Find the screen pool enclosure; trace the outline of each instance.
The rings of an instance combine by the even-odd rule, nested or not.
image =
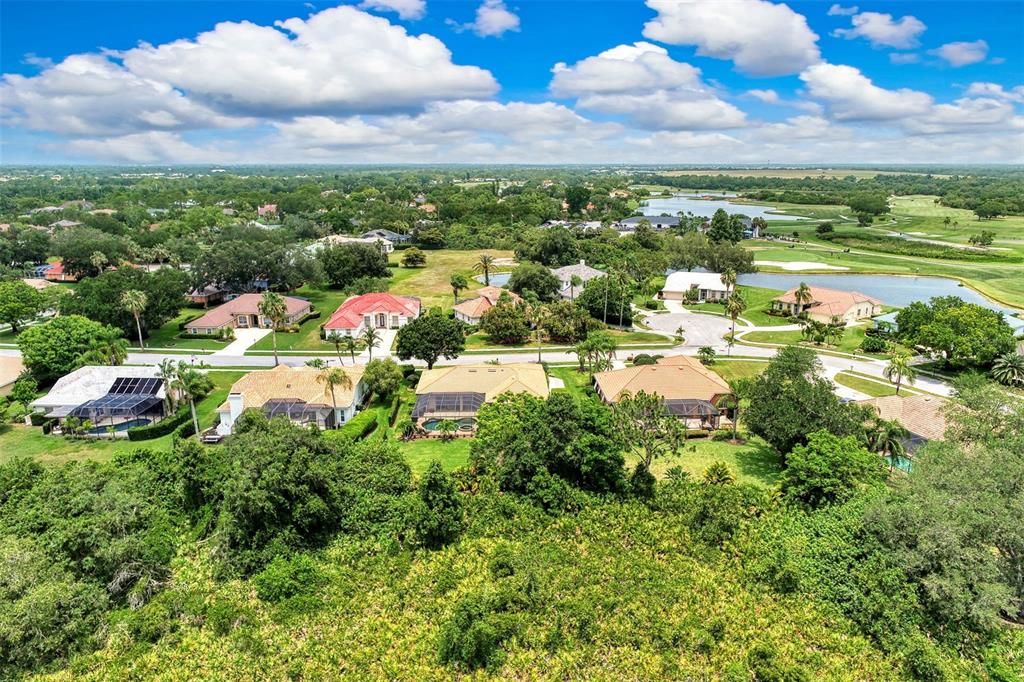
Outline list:
[[[427,393],[418,396],[412,411],[412,419],[419,419],[425,417],[439,418],[450,417],[458,417],[475,414],[484,403],[486,397],[484,393],[466,392]]]
[[[163,413],[163,399],[157,395],[163,384],[163,380],[154,378],[118,378],[114,382],[107,394],[79,405],[70,412],[70,416],[95,421],[114,418],[129,419],[141,417],[157,416]]]

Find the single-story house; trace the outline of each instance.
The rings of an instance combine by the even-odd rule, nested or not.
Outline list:
[[[542,365],[533,363],[515,363],[504,365],[481,364],[452,366],[425,370],[422,374],[416,389],[416,400],[412,412],[412,417],[418,428],[430,435],[438,435],[441,422],[448,420],[455,422],[458,434],[471,435],[476,430],[476,415],[482,404],[491,402],[504,393],[526,393],[541,398],[547,398],[549,394],[548,378]]]
[[[42,278],[32,277],[34,278],[23,278],[21,281],[31,287],[39,291],[41,291],[51,287],[56,286],[54,283]]]
[[[926,395],[893,395],[860,401],[860,404],[871,406],[881,419],[898,421],[910,434],[905,444],[909,454],[928,441],[943,439],[946,431],[945,409],[949,404],[948,400],[936,396]]]
[[[679,218],[674,216],[644,216],[634,216],[626,218],[615,223],[614,227],[621,231],[635,231],[642,222],[647,221],[654,230],[663,230],[673,228],[679,226]]]
[[[363,380],[364,367],[352,366],[343,368],[352,383],[351,387],[334,386],[332,397],[331,387],[320,380],[322,370],[310,367],[291,367],[281,364],[272,369],[249,372],[232,385],[227,400],[216,409],[220,420],[215,430],[220,437],[232,434],[235,421],[247,409],[261,410],[269,418],[284,416],[295,424],[303,425],[314,424],[321,429],[335,428],[352,419],[367,396],[366,384]]]
[[[486,286],[474,292],[477,297],[457,303],[453,309],[456,318],[470,325],[479,325],[485,313],[496,305],[503,293],[508,296],[515,302],[522,302],[522,298],[508,290],[493,286]]]
[[[259,206],[257,210],[258,216],[262,217],[265,216],[275,216],[278,212],[278,206],[275,204],[264,204],[266,205]]]
[[[560,283],[559,295],[564,299],[573,299],[582,289],[587,282],[593,279],[605,276],[606,273],[593,267],[587,266],[584,260],[580,260],[579,263],[558,268],[551,269],[551,271],[558,279]],[[579,285],[573,286],[572,281],[573,275],[577,277],[582,281]]]
[[[653,365],[643,365],[596,373],[594,377],[594,386],[600,398],[610,404],[618,403],[624,396],[637,394],[641,391],[661,397],[669,413],[679,418],[690,429],[714,430],[721,426],[722,417],[729,418],[732,412],[722,405],[722,400],[732,394],[729,384],[716,373],[706,368],[695,358],[680,355],[663,358]]]
[[[679,301],[687,299],[687,295],[695,296],[697,302],[714,301],[724,301],[729,296],[729,290],[723,282],[719,273],[676,271],[667,276],[666,283],[661,291],[661,299]],[[692,290],[696,294],[689,294]]]
[[[394,243],[387,239],[376,237],[357,237],[341,235],[329,235],[317,240],[307,249],[311,252],[315,253],[328,246],[332,246],[342,244],[363,244],[377,247],[384,256],[388,255],[394,251]]]
[[[344,336],[357,336],[367,327],[378,329],[397,329],[419,316],[421,307],[419,298],[399,296],[388,293],[372,293],[352,297],[343,302],[324,326],[325,337]]]
[[[219,303],[224,300],[226,294],[223,290],[214,285],[208,285],[200,289],[193,289],[186,295],[186,299],[193,305],[201,305],[205,308],[212,304]]]
[[[227,328],[272,328],[272,323],[270,319],[260,315],[259,306],[262,296],[254,293],[241,295],[210,310],[200,317],[186,324],[185,328],[189,334],[202,335],[214,335]],[[307,299],[285,296],[286,312],[284,324],[296,324],[312,312],[312,305]]]
[[[82,224],[81,222],[63,219],[47,225],[51,230],[56,229],[64,229],[81,226]]]
[[[74,282],[78,281],[78,276],[65,271],[62,261],[56,261],[48,266],[43,272],[43,276],[47,281],[54,282]]]
[[[116,436],[126,436],[127,429],[159,421],[165,417],[166,387],[157,366],[88,366],[82,367],[60,378],[46,395],[34,400],[29,407],[35,411],[59,420],[63,425],[69,417],[92,421],[93,427],[86,435],[107,436],[110,425],[114,427]]]
[[[883,302],[855,291],[844,291],[812,286],[809,290],[811,300],[800,305],[796,301],[796,287],[773,299],[772,311],[793,316],[797,316],[805,312],[810,319],[824,322],[828,322],[837,317],[846,322],[851,322],[881,314]]]
[[[363,233],[361,236],[364,239],[383,240],[391,242],[394,244],[406,243],[412,240],[411,235],[398,233],[387,229],[374,229]]]
[[[0,356],[0,396],[5,396],[9,395],[14,385],[19,378],[25,371],[25,367],[20,356]]]

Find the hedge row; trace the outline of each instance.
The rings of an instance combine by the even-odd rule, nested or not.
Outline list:
[[[187,405],[182,405],[176,414],[161,421],[151,424],[145,426],[133,427],[127,430],[127,436],[130,441],[140,441],[149,440],[162,437],[171,433],[185,422],[190,422],[191,418],[190,410]]]
[[[355,440],[361,440],[366,438],[374,433],[378,427],[378,410],[372,408],[368,408],[356,416],[342,427],[341,433],[351,436]]]
[[[401,405],[401,399],[399,395],[397,395],[393,398],[392,402],[388,420],[388,425],[393,426],[394,425]]]

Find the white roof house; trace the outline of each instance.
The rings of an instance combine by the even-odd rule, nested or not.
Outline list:
[[[107,395],[116,380],[123,378],[159,378],[159,368],[152,365],[145,366],[88,366],[82,367],[66,375],[58,380],[47,394],[32,402],[30,406],[33,410],[43,412],[48,415],[56,417],[68,415],[75,407]],[[166,389],[162,385],[156,395],[162,399],[166,394]]]
[[[698,300],[717,300],[726,298],[728,294],[728,289],[722,282],[720,273],[694,272],[679,271],[671,274],[667,277],[665,286],[662,290],[662,298],[672,300],[682,300],[690,290],[696,290]]]
[[[388,239],[377,237],[356,237],[341,235],[329,235],[317,240],[309,246],[309,252],[315,253],[327,246],[343,244],[362,244],[378,247],[383,255],[389,254],[394,251],[394,243]]]

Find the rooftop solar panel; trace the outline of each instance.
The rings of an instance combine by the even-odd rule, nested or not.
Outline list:
[[[159,378],[145,377],[120,377],[116,379],[107,394],[127,394],[156,395],[163,384],[163,380]]]

